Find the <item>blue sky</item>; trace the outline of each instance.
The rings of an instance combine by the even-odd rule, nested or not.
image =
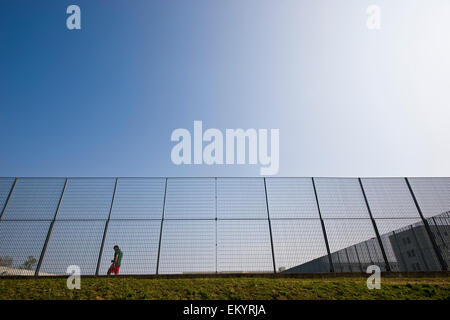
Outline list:
[[[448,41],[450,2],[446,0],[347,1],[251,0],[211,1],[204,0],[182,1],[4,1],[0,3],[0,165],[0,176],[259,176],[259,166],[175,166],[170,159],[172,130],[186,127],[193,132],[193,120],[202,120],[204,128],[254,128],[280,128],[280,176],[450,176],[450,148],[449,103],[450,45]],[[366,27],[366,7],[376,3],[382,10],[381,31],[369,31]],[[81,7],[82,30],[69,31],[66,27],[66,9],[72,3]]]

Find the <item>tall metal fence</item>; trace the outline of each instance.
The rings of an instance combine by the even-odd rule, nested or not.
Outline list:
[[[79,266],[83,275],[105,275],[114,255],[113,246],[118,245],[123,252],[120,274],[160,274],[258,272],[270,273],[287,272],[363,272],[368,265],[378,265],[384,271],[431,271],[448,270],[450,263],[450,178],[257,178],[0,178],[0,276],[33,275],[37,276],[64,275],[71,264]]]

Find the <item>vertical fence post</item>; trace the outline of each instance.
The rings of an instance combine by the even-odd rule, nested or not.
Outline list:
[[[218,234],[218,226],[217,207],[217,200],[218,202],[217,195],[217,177],[215,177],[215,272],[217,275],[218,271],[218,252],[217,254],[218,248],[218,243],[217,241],[218,237],[217,232]]]
[[[334,253],[337,260],[337,267],[339,271],[335,271],[338,272],[344,272],[344,271],[343,263],[340,258],[340,254],[338,252],[340,251],[337,251]]]
[[[0,214],[0,220],[1,220],[11,197],[15,188],[18,178],[15,178],[15,179],[11,188],[8,195],[4,205]]]
[[[446,243],[441,233],[441,231],[438,226],[440,225],[436,222],[436,221],[435,217],[431,217],[432,222],[433,220],[433,226],[434,224],[437,233],[438,233],[440,240],[441,241],[443,246],[446,247],[447,247]],[[448,251],[448,248],[447,249]]]
[[[349,248],[345,248],[342,250],[344,250],[348,263],[348,267],[351,273],[352,272],[353,272],[350,259],[348,253],[347,249]]]
[[[277,273],[276,268],[275,262],[274,249],[272,232],[270,215],[269,210],[268,199],[266,183],[266,179],[265,177],[263,178],[264,184],[265,193],[266,205],[267,213],[269,230],[271,246],[272,253],[273,267],[274,273]]]
[[[165,183],[165,188],[163,202],[163,206],[161,223],[160,228],[159,242],[158,249],[157,261],[156,270],[156,275],[160,274],[159,273],[160,255],[161,247],[162,235],[163,229],[163,225],[165,214],[165,210],[166,198],[167,192],[168,178],[166,178]]]
[[[65,193],[68,181],[68,178],[66,178],[57,207],[53,218],[50,225],[41,253],[39,259],[35,272],[35,277],[38,277],[39,273],[42,263],[48,244],[53,228],[58,213],[61,205],[64,194]]]
[[[432,233],[429,225],[427,220],[424,217],[415,195],[410,184],[409,180],[405,176],[405,180],[416,207],[418,211],[430,240],[433,248],[440,264],[441,265],[441,269],[445,271],[449,269],[448,268],[447,264],[440,251],[435,240],[434,234]]]
[[[373,259],[371,254],[370,253],[370,249],[368,245],[368,241],[364,241],[364,243],[366,247],[369,257],[369,258],[371,262],[371,264],[374,264],[374,259]]]
[[[363,263],[362,265],[361,260],[359,256],[358,250],[355,244],[354,248],[356,255],[359,265],[361,273],[362,272],[364,272],[363,267]],[[370,254],[369,255],[370,257]]]
[[[378,251],[375,243],[371,242],[371,244],[374,250],[374,254],[375,254],[377,260],[375,261],[380,261],[380,259],[384,259],[383,255],[379,256],[379,251]],[[392,268],[389,262],[390,271],[392,271]],[[380,251],[382,255],[382,251],[380,247]],[[378,239],[377,240],[378,242]]]
[[[363,186],[361,178],[358,178],[359,183],[364,199],[372,224],[381,250],[383,256],[384,262],[385,260],[386,271],[391,271],[391,267],[388,260],[381,238],[379,231],[377,227],[376,222],[372,214],[370,206]]]
[[[330,272],[334,272],[334,266],[332,261],[330,249],[326,231],[325,226],[323,219],[321,215],[320,204],[319,204],[317,192],[315,184],[314,177],[311,178],[315,197],[316,203],[322,228],[323,233],[327,251],[330,268]]]
[[[107,220],[105,224],[105,227],[103,235],[97,264],[96,271],[95,275],[98,276],[101,262],[102,254],[104,249],[104,245],[106,237],[108,227],[111,215],[114,202],[115,198],[118,181],[118,178],[116,178],[115,181],[114,189],[111,202],[109,213]]]

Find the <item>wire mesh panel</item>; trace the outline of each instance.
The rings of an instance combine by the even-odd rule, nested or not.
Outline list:
[[[360,185],[358,179],[350,178],[316,178],[315,182],[322,218],[370,218]]]
[[[15,179],[13,178],[8,178],[4,177],[6,178],[0,178],[0,215],[6,203],[6,201],[11,190]]]
[[[336,272],[364,272],[368,265],[376,264],[385,271],[385,261],[357,178],[314,178],[319,203],[331,254],[327,255],[324,234],[311,178],[173,178],[69,178],[64,189],[66,178],[18,178],[12,192],[15,178],[0,178],[0,210],[4,208],[4,213],[0,220],[0,275],[33,275],[42,251],[46,251],[38,275],[65,275],[68,265],[79,265],[83,276],[96,273],[103,236],[105,241],[98,273],[105,274],[113,257],[113,246],[117,244],[124,253],[120,274],[166,274],[229,272],[273,272],[275,267],[276,272],[327,272],[331,270],[330,258]],[[404,178],[370,178],[361,180],[392,271],[436,271],[442,269],[436,254],[434,243],[446,263],[450,266],[450,178],[414,178],[408,179],[418,203],[427,221],[427,230],[420,216]],[[59,203],[59,207],[46,250],[44,244]],[[111,211],[110,218],[105,236],[105,224]]]
[[[327,272],[331,270],[328,264],[324,265],[317,264],[315,269],[307,263],[327,254],[326,246],[320,220],[318,219],[276,219],[272,219],[271,223],[276,266],[277,272],[282,272],[291,268],[295,267],[298,272]]]
[[[369,204],[372,214],[374,218],[416,218],[420,217],[410,192],[407,186],[405,179],[401,178],[364,178],[362,182]]]
[[[219,220],[217,223],[217,266],[218,272],[273,272],[273,262],[270,239],[269,229],[267,220]]]
[[[50,221],[0,221],[0,276],[27,276],[34,275],[34,271],[37,265],[50,225]]]
[[[113,194],[115,183],[115,179],[111,178],[73,178],[68,181],[57,217],[58,220],[69,219],[107,219],[109,215]]]
[[[165,179],[161,178],[119,178],[118,181],[111,214],[111,219],[161,219],[162,215],[165,189]]]
[[[344,261],[347,263],[340,265],[342,266],[344,270],[348,268],[349,273],[350,272],[363,272],[363,267],[360,260],[359,255],[356,249],[356,246],[351,246],[347,248],[346,248],[340,251],[345,251],[345,260],[341,260],[341,263]]]
[[[441,269],[430,240],[423,224],[419,219],[375,219],[389,263],[393,271],[437,271]]]
[[[272,219],[285,218],[319,218],[319,214],[315,197],[315,196],[311,178],[266,178],[267,193],[270,216]]]
[[[219,219],[246,219],[257,218],[268,219],[264,182],[263,178],[217,178],[217,214]]]
[[[376,236],[371,219],[324,219],[325,226],[331,253],[337,253],[338,259],[333,261],[333,265],[337,272],[350,272],[367,270],[368,260],[373,264],[378,265],[383,271],[386,268],[384,260],[377,242],[372,242],[376,247],[371,247],[380,253],[376,255],[370,253],[371,249],[367,246],[358,244],[372,240],[376,240]],[[373,260],[376,256],[377,262]],[[368,256],[372,258],[367,259]]]
[[[382,261],[384,266],[384,260],[382,255],[381,250],[379,250],[378,240],[373,238],[359,243],[349,248],[352,248],[356,251],[357,259],[361,266],[361,271],[365,273],[367,266],[375,264]]]
[[[81,271],[81,275],[91,275],[95,274],[101,244],[106,221],[95,221],[56,221],[53,228],[47,247],[40,270],[39,275],[58,274],[56,275],[66,274],[67,266],[75,265],[80,267]]]
[[[356,245],[357,248],[361,248],[358,250],[360,257],[361,262],[364,264],[371,265],[379,263],[379,261],[384,261],[382,262],[385,263],[385,259],[384,259],[382,251],[380,249],[379,243],[378,239],[373,238],[361,243]],[[384,264],[383,263],[383,266],[378,265],[384,270]]]
[[[4,213],[2,220],[51,220],[53,219],[63,190],[65,179],[53,178],[18,178],[14,191],[11,196]]]
[[[159,274],[189,273],[211,273],[216,271],[216,259],[215,220],[165,220],[163,226],[159,266]]]
[[[425,218],[432,217],[448,211],[450,211],[450,178],[408,178],[409,182],[423,214]]]
[[[155,220],[146,220],[123,221],[116,220],[109,222],[102,255],[99,274],[106,274],[114,257],[114,246],[118,245],[123,254],[120,269],[120,274],[156,274],[156,269],[160,230],[160,225],[161,221]]]
[[[216,215],[215,184],[215,178],[169,178],[167,188],[165,213],[164,215],[165,219],[215,219]]]
[[[427,219],[431,232],[433,235],[439,250],[441,254],[449,267],[450,264],[450,211],[437,216]]]

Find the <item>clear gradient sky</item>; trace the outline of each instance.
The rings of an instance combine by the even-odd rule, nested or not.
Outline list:
[[[257,0],[237,1],[201,0],[179,1],[172,0],[46,1],[1,0],[0,6],[0,176],[259,176],[259,166],[175,166],[170,159],[172,130],[185,127],[193,132],[193,120],[202,120],[204,128],[255,128],[280,128],[280,176],[450,176],[450,0],[351,0],[345,1]],[[69,31],[66,27],[66,9],[72,3],[81,7],[82,30]],[[371,3],[381,7],[381,31],[371,31],[366,28],[366,9]]]

